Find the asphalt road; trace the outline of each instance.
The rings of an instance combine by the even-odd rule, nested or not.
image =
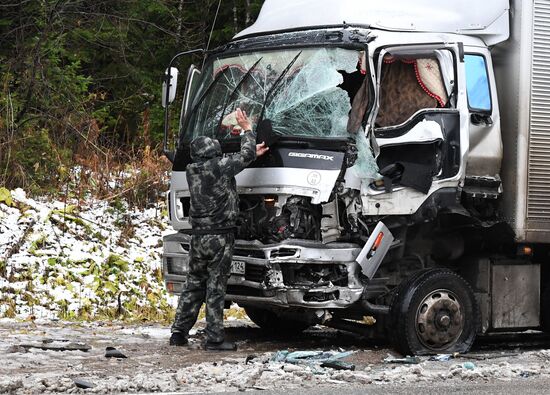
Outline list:
[[[324,388],[314,388],[284,391],[285,395],[323,395],[344,394],[348,395],[407,394],[439,395],[442,394],[473,394],[477,395],[494,394],[507,394],[538,395],[550,393],[550,380],[546,379],[530,380],[504,381],[496,383],[482,383],[448,384],[444,383],[432,384],[412,384],[404,386],[382,385],[349,386],[343,386]],[[281,391],[246,391],[247,395],[270,395],[281,394]],[[226,391],[223,395],[230,395]]]
[[[168,347],[169,327],[161,325],[131,325],[120,323],[25,322],[0,319],[0,392],[23,395],[39,393],[74,393],[77,379],[93,384],[93,393],[148,393],[179,394],[190,393],[227,394],[245,391],[249,394],[309,394],[313,395],[336,394],[460,394],[464,393],[489,394],[550,394],[550,337],[533,332],[525,336],[500,336],[478,340],[470,353],[456,356],[448,360],[431,360],[424,356],[418,364],[387,363],[388,356],[399,356],[386,344],[376,343],[347,333],[324,327],[315,327],[291,337],[266,334],[247,320],[227,321],[227,336],[239,344],[239,351],[224,353],[205,353],[200,346],[203,337],[200,333],[193,336],[188,347]],[[320,367],[314,363],[295,363],[273,359],[281,350],[298,351],[332,352],[353,351],[344,361],[355,364],[355,371],[343,371]],[[105,358],[106,347],[115,347],[128,358]],[[86,345],[88,352],[74,348],[81,343]]]

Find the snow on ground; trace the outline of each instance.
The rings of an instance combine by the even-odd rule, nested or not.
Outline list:
[[[172,232],[167,226],[166,216],[161,214],[164,204],[143,210],[131,209],[123,203],[91,200],[81,204],[77,201],[64,202],[44,199],[36,200],[27,197],[23,190],[17,189],[10,192],[13,200],[12,207],[0,202],[0,317],[39,318],[81,318],[86,319],[100,316],[160,319],[169,312],[175,300],[166,293],[161,276],[162,235]]]
[[[170,231],[161,205],[143,210],[130,209],[123,204],[103,201],[65,202],[28,198],[22,190],[11,191],[12,204],[0,201],[0,393],[28,394],[65,392],[70,393],[171,392],[176,391],[185,393],[237,391],[258,389],[317,388],[322,386],[341,389],[344,384],[367,386],[392,385],[417,385],[424,383],[479,383],[507,380],[550,380],[550,350],[514,351],[513,356],[492,351],[487,358],[476,359],[471,355],[459,356],[446,361],[431,361],[424,356],[419,364],[406,365],[383,363],[391,349],[381,349],[360,341],[351,335],[316,327],[293,339],[274,340],[266,337],[245,318],[234,316],[226,321],[228,337],[239,344],[239,351],[225,354],[207,353],[200,349],[202,321],[193,331],[189,347],[168,347],[169,327],[156,324],[129,325],[112,318],[132,318],[152,321],[167,318],[176,300],[166,293],[161,276],[161,237]],[[282,349],[323,350],[353,350],[354,354],[347,360],[356,364],[356,371],[344,371],[321,367],[315,363],[294,364],[272,361],[273,354]],[[56,351],[26,346],[65,346],[85,343],[89,351]],[[107,359],[104,355],[106,346],[115,346],[129,357],[124,359]],[[93,383],[93,388],[84,390],[76,387],[75,378]],[[105,321],[85,322],[66,322],[59,319],[99,319]]]

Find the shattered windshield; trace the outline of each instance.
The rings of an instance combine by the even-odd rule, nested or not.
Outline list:
[[[219,139],[227,139],[239,135],[240,131],[236,121],[235,111],[238,107],[245,111],[251,120],[255,129],[257,123],[263,119],[271,120],[274,133],[285,136],[336,137],[348,137],[347,126],[352,98],[363,82],[366,71],[362,67],[364,56],[364,51],[335,48],[310,48],[249,53],[229,58],[218,58],[208,64],[203,73],[204,78],[192,104],[192,112],[184,136],[184,141],[190,141],[197,136],[204,135]]]

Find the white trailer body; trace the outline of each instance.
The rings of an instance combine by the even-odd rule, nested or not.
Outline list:
[[[518,241],[530,243],[550,243],[550,237],[550,127],[550,37],[548,31],[550,27],[550,2],[538,0],[532,1],[512,2],[511,34],[510,39],[492,49],[494,68],[501,108],[507,110],[502,112],[501,122],[504,146],[504,156],[502,174],[504,188],[502,212],[505,218],[512,224]]]

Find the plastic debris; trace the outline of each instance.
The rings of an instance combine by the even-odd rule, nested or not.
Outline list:
[[[386,363],[390,363],[407,364],[417,364],[421,362],[420,358],[416,356],[406,356],[403,358],[396,358],[390,355],[384,359],[385,364]]]
[[[293,364],[310,363],[321,363],[338,360],[352,355],[355,351],[338,352],[336,351],[298,351],[290,352],[287,350],[277,351],[272,357],[270,361],[277,362],[288,362]]]
[[[245,360],[245,364],[248,364],[256,358],[257,358],[257,356],[253,354],[249,355],[248,355]]]
[[[118,350],[114,347],[106,347],[106,351],[105,356],[107,358],[127,358],[127,356],[120,351]]]
[[[456,357],[452,354],[439,354],[429,358],[429,361],[448,361],[453,358]]]
[[[473,362],[466,362],[462,364],[462,366],[463,368],[469,370],[473,370],[477,367],[476,366]]]
[[[337,370],[346,370],[355,371],[355,366],[354,364],[341,361],[337,360],[330,360],[332,361],[327,361],[322,363],[320,366],[326,368],[331,368]]]
[[[504,353],[488,354],[473,354],[475,353],[469,354],[462,354],[461,356],[465,358],[477,360],[484,360],[502,358],[506,358],[515,357],[519,355],[519,353],[506,353],[502,352]]]
[[[73,382],[75,383],[76,387],[83,389],[87,389],[94,388],[95,386],[95,384],[79,378],[73,378]]]
[[[57,342],[46,342],[48,343],[34,344],[22,344],[18,346],[26,349],[35,348],[43,350],[62,351],[80,351],[87,352],[92,348],[90,346],[84,343],[79,343],[71,342],[60,344]]]

